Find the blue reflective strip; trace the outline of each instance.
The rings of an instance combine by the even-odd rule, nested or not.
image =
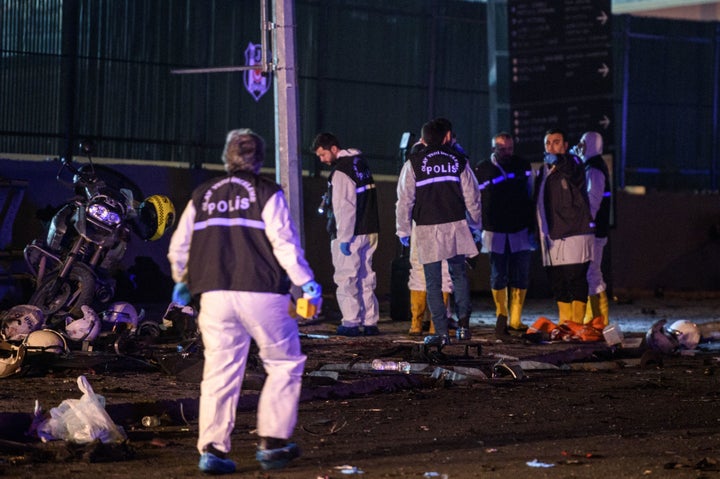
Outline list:
[[[356,194],[359,194],[366,191],[370,189],[375,189],[375,183],[367,185],[357,188],[356,189]]]
[[[460,183],[460,178],[453,176],[443,176],[441,177],[434,177],[423,180],[416,183],[416,186],[423,186],[429,184],[441,182],[447,182],[447,181]]]
[[[603,195],[603,197],[611,197],[611,192],[604,192]]]
[[[490,180],[488,180],[479,185],[479,189],[482,190],[484,189],[492,183],[493,184],[497,184],[502,182],[508,179],[514,179],[516,176],[516,174],[512,172],[507,174],[507,177],[501,176],[496,177]],[[530,172],[525,172],[526,176],[529,176]]]
[[[253,220],[242,218],[213,218],[208,220],[196,223],[195,224],[193,229],[196,231],[204,229],[211,226],[222,226],[224,227],[241,226],[265,230],[265,224],[263,221]]]

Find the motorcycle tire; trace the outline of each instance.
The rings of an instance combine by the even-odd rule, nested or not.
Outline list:
[[[47,274],[45,279],[32,296],[29,303],[40,308],[48,319],[54,315],[70,315],[76,317],[82,317],[81,305],[92,305],[95,292],[96,282],[94,273],[83,265],[78,264],[73,267],[65,280],[59,280],[58,275],[58,270]]]

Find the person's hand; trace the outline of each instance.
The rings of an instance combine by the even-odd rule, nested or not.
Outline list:
[[[183,306],[187,305],[192,301],[192,296],[186,283],[182,282],[175,284],[172,295],[172,301]]]
[[[400,237],[399,240],[403,246],[408,247],[410,247],[410,237]]]
[[[549,165],[552,165],[556,163],[558,158],[557,155],[550,153],[546,152],[544,156],[544,162]]]
[[[474,228],[470,228],[471,234],[472,232],[473,239],[475,243],[480,243],[482,240],[482,230],[476,229]]]
[[[350,243],[348,242],[343,242],[341,243],[340,244],[340,251],[346,256],[350,256],[351,254],[350,247]]]
[[[302,291],[306,294],[312,299],[318,298],[322,296],[322,289],[321,285],[314,280],[312,280],[302,285]]]
[[[534,233],[530,232],[528,235],[528,239],[531,250],[534,251],[539,249],[538,241],[537,237]]]

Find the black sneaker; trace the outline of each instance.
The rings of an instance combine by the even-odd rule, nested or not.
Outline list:
[[[451,343],[448,335],[441,335],[435,334],[437,335],[429,335],[424,338],[424,344],[428,346],[436,346],[441,347]]]
[[[471,338],[471,332],[469,328],[461,327],[456,330],[456,338],[459,340],[470,340]]]

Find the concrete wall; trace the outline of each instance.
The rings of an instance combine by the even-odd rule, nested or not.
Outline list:
[[[616,227],[612,230],[605,264],[611,287],[615,289],[652,291],[659,288],[669,291],[720,291],[720,195],[650,192],[644,195],[636,195],[620,192],[616,195],[615,208]],[[51,162],[2,159],[0,163],[0,177],[27,180],[28,187],[14,221],[9,249],[17,251],[34,238],[43,234],[43,227],[38,218],[38,211],[57,207],[72,196],[72,192],[56,180],[58,165]],[[135,181],[145,195],[160,193],[168,195],[180,214],[188,200],[191,190],[204,179],[223,172],[204,170],[191,170],[170,164],[161,166],[123,162],[111,166]],[[320,197],[326,188],[326,178],[304,177],[305,254],[327,292],[334,290],[328,237],[324,220],[315,213]],[[394,233],[395,178],[377,178],[381,217],[380,243],[374,262],[377,278],[377,293],[380,298],[387,298],[390,292],[391,264],[400,249]],[[165,257],[170,235],[153,242],[144,242],[134,237],[123,264],[124,268],[138,268],[138,262],[157,268],[162,275],[169,275],[169,268]],[[550,297],[549,288],[537,253],[533,258],[529,295],[537,297]],[[486,255],[480,255],[470,275],[473,292],[489,292],[489,268]],[[22,261],[0,262],[0,269],[16,271],[24,267]],[[167,291],[167,283],[155,287],[164,295]]]

